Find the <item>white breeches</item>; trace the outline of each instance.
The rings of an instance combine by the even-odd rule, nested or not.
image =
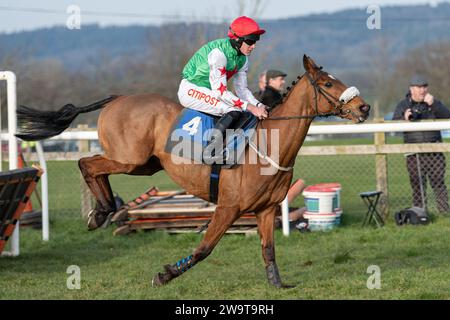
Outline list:
[[[183,79],[180,84],[178,92],[178,97],[180,102],[184,107],[192,109],[217,116],[222,116],[222,115],[231,111],[242,111],[241,108],[231,106],[218,99],[211,89],[204,87],[200,87],[190,82],[185,79]]]

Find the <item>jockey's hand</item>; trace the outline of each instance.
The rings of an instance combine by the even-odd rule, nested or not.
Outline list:
[[[266,105],[262,103],[259,103],[258,106],[260,108],[264,108],[264,111],[265,109],[268,113],[270,110],[269,106]]]
[[[260,120],[267,118],[268,114],[266,110],[264,105],[262,105],[259,107],[257,107],[251,104],[248,104],[247,109],[249,111]]]

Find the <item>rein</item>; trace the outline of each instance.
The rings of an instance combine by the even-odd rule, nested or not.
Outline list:
[[[312,119],[316,117],[320,117],[337,116],[344,114],[342,108],[344,105],[340,100],[321,87],[317,84],[317,80],[314,80],[308,72],[304,72],[309,81],[312,86],[313,86],[315,95],[314,98],[315,104],[314,108],[316,113],[312,115],[294,116],[270,117],[264,120],[281,120],[302,119]],[[336,112],[322,113],[318,112],[318,94],[321,94],[333,108]],[[351,112],[347,109],[347,113]],[[303,76],[298,79],[300,80]],[[337,102],[338,104],[334,103]]]
[[[355,93],[350,89],[355,89],[358,95],[359,93],[355,87],[349,88],[343,93],[339,99],[334,96],[326,90],[322,88],[317,84],[317,80],[313,79],[309,73],[305,72],[304,76],[305,74],[313,87],[315,96],[314,97],[315,106],[314,104],[315,113],[314,115],[269,117],[264,120],[280,120],[303,119],[312,119],[318,116],[323,117],[344,115],[352,112],[350,109],[343,111],[344,105],[354,97],[352,95],[349,99],[345,97],[347,92],[350,91],[350,95]],[[278,170],[287,172],[292,170],[294,168],[292,166],[288,167],[283,167],[278,164],[274,161],[265,153],[260,152],[257,147],[251,141],[249,144],[252,149],[254,149],[258,156],[263,159],[267,161],[274,167]],[[327,113],[320,113],[318,107],[318,95],[321,94],[327,101],[330,106],[336,111]],[[303,75],[298,78],[297,83],[302,79]],[[263,121],[260,121],[261,128],[263,128]]]

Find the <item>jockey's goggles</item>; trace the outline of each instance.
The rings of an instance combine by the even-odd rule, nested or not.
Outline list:
[[[243,42],[244,42],[248,45],[251,46],[255,44],[256,42],[256,40],[246,39],[244,39]]]

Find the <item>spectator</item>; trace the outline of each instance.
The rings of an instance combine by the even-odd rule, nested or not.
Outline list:
[[[297,179],[291,186],[289,190],[287,195],[289,204],[290,204],[294,201],[297,196],[301,194],[306,187],[305,181],[302,179]],[[290,208],[289,215],[289,221],[292,222],[297,222],[302,219],[303,219],[303,216],[306,211],[306,207],[302,207],[300,208]],[[275,220],[275,224],[276,228],[281,228],[282,226],[282,221],[280,216],[277,216]]]
[[[287,74],[281,71],[271,69],[266,72],[266,86],[264,91],[261,96],[261,102],[265,105],[269,107],[269,110],[272,109],[277,105],[281,103],[282,99],[281,91],[283,90],[285,82],[285,78]]]
[[[439,152],[432,152],[434,153],[406,154],[406,164],[410,179],[410,182],[413,194],[413,205],[419,207],[425,208],[426,202],[426,183],[428,178],[435,195],[438,209],[440,213],[449,213],[448,194],[445,182],[446,159],[443,153]],[[393,120],[419,121],[423,119],[443,119],[450,118],[450,110],[432,96],[428,91],[428,81],[422,76],[416,75],[411,78],[410,83],[409,91],[405,99],[398,104],[393,115]],[[404,143],[441,143],[442,139],[440,131],[423,131],[421,132],[404,132]]]
[[[265,90],[266,84],[266,74],[267,70],[265,70],[259,75],[258,80],[258,90],[253,93],[256,99],[260,100],[263,92]]]

